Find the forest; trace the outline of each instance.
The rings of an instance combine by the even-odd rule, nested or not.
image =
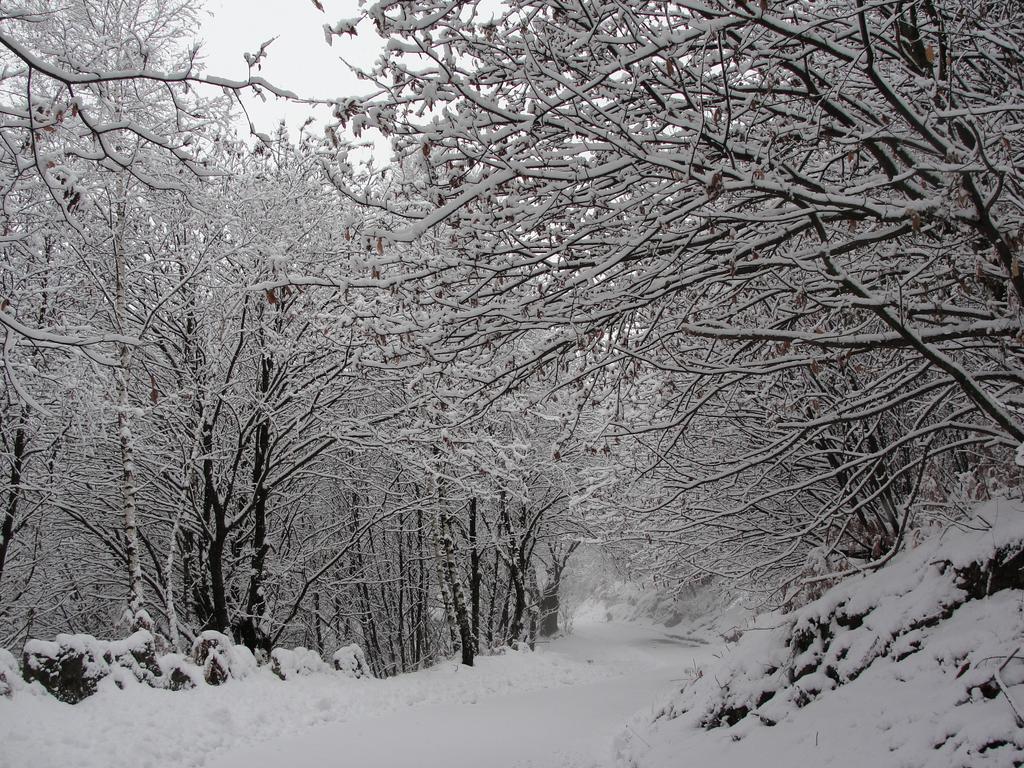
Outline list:
[[[713,594],[721,607],[739,602],[812,629],[845,613],[820,599],[858,584],[891,585],[931,538],[978,527],[977,509],[1021,500],[1024,459],[1024,5],[1001,0],[380,0],[339,21],[324,11],[324,42],[341,53],[358,38],[380,39],[380,58],[358,73],[366,92],[318,102],[263,77],[273,44],[244,54],[250,76],[232,80],[207,70],[195,31],[205,8],[189,0],[20,0],[0,6],[0,643],[12,660],[53,637],[128,637],[147,632],[156,652],[185,658],[211,636],[264,662],[276,648],[312,649],[316,663],[351,645],[358,673],[380,679],[542,647],[571,628],[578,604],[633,583],[665,604]],[[1013,506],[1009,533],[991,533],[992,557],[948,555],[963,600],[1009,599],[993,653],[1007,660],[979,695],[1022,728],[1024,508]],[[258,131],[244,105],[252,96],[310,107],[301,130]],[[1024,759],[1021,731],[935,765],[1015,764]],[[732,726],[763,705],[759,689],[700,724]],[[382,136],[390,145],[383,161],[371,147]]]

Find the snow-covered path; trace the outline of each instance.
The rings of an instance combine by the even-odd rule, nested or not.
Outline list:
[[[349,766],[424,767],[552,768],[607,765],[612,741],[636,710],[652,707],[700,666],[712,661],[717,647],[688,641],[678,630],[633,623],[597,623],[577,626],[572,635],[539,647],[537,652],[478,658],[478,665],[469,669],[450,661],[430,669],[385,680],[352,680],[330,672],[282,682],[265,667],[248,677],[219,686],[174,693],[136,685],[123,690],[105,684],[97,694],[73,707],[27,691],[12,700],[0,696],[0,768],[281,768]]]
[[[590,663],[614,677],[597,682],[579,683],[529,692],[487,696],[470,703],[456,702],[412,706],[377,717],[321,726],[274,741],[236,751],[214,764],[221,768],[257,768],[286,765],[290,768],[321,768],[357,764],[362,768],[398,768],[402,766],[460,768],[485,766],[527,768],[590,768],[608,763],[612,739],[635,711],[654,706],[694,662],[709,655],[709,649],[657,628],[636,625],[600,624],[578,628],[574,636],[557,641],[540,653],[562,656],[568,661]],[[452,676],[463,672],[454,666]]]

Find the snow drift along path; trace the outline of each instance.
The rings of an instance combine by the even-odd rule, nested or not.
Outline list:
[[[611,743],[632,714],[661,702],[694,668],[712,661],[718,646],[691,641],[676,630],[639,624],[601,623],[577,626],[573,635],[540,647],[538,652],[480,658],[472,669],[449,662],[424,671],[386,680],[353,680],[327,673],[281,682],[265,668],[244,679],[191,691],[171,692],[136,685],[120,691],[104,685],[98,693],[74,707],[24,690],[12,700],[0,698],[0,768],[252,768],[331,768],[336,765],[404,767],[589,768],[611,763]]]

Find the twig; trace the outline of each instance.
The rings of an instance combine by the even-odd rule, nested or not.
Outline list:
[[[631,725],[627,723],[626,728],[635,736],[639,739],[650,748],[652,745],[637,732]]]
[[[1013,712],[1016,724],[1020,728],[1024,728],[1024,718],[1011,697],[1007,687],[1002,678],[1001,674],[1004,668],[1015,658],[1017,653],[1022,649],[1019,645],[1006,659],[997,670],[994,675],[994,679],[999,688]]]

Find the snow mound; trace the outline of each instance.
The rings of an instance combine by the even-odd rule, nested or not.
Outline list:
[[[341,672],[347,676],[356,679],[373,677],[362,649],[354,643],[338,649],[332,656],[332,661],[334,669]]]
[[[37,681],[59,700],[74,704],[95,693],[103,682],[111,681],[119,689],[135,683],[153,684],[160,675],[155,653],[154,637],[148,630],[140,629],[123,640],[101,640],[86,634],[59,634],[54,641],[30,640],[24,645],[22,671],[25,680],[29,682]]]
[[[180,654],[170,653],[159,657],[158,662],[162,676],[161,682],[163,687],[173,691],[189,690],[205,683],[202,670],[188,658]]]
[[[289,679],[300,676],[305,676],[330,672],[331,668],[315,651],[302,647],[297,647],[293,649],[279,648],[274,648],[270,655],[272,671],[283,680]]]
[[[234,644],[228,636],[214,630],[206,630],[197,637],[192,648],[192,661],[202,669],[203,679],[211,685],[219,685],[232,678],[241,679],[252,673],[258,667],[256,659],[252,652],[244,646]]]
[[[1019,765],[1024,759],[1024,686],[1024,508],[1002,500],[979,510],[978,530],[952,531],[930,538],[877,571],[848,578],[768,631],[747,633],[718,669],[697,677],[659,713],[640,740],[631,732],[620,738],[619,755],[626,765],[662,765],[673,744],[685,738],[688,754],[701,743],[709,750],[707,766],[741,764],[740,757],[784,742],[787,760],[808,748],[807,758],[824,765],[819,735],[823,730],[833,734],[824,750],[836,757],[841,743],[854,747],[848,764],[870,762],[857,745],[865,741],[885,746],[878,758],[891,765]],[[742,739],[752,742],[749,751],[733,745]],[[814,752],[808,747],[813,733]]]
[[[13,695],[13,692],[21,690],[24,686],[16,659],[8,650],[0,647],[0,697]]]
[[[515,651],[499,656],[481,656],[472,669],[450,659],[424,670],[385,679],[351,679],[337,672],[301,676],[283,683],[267,665],[226,685],[210,686],[198,679],[192,689],[178,691],[139,685],[120,690],[113,686],[101,686],[97,693],[72,708],[48,695],[18,695],[0,698],[0,768],[136,768],[140,766],[190,768],[222,766],[231,752],[337,724],[372,721],[415,707],[456,707],[456,711],[492,700],[622,678],[648,666],[641,664],[634,647],[622,648],[607,662],[578,637],[544,647],[536,652]],[[170,654],[159,659],[169,670],[174,663],[201,676],[201,669],[187,659]],[[640,629],[608,627],[625,631],[632,644],[642,633]],[[337,762],[336,753],[325,764]],[[358,657],[354,650],[346,658]]]

